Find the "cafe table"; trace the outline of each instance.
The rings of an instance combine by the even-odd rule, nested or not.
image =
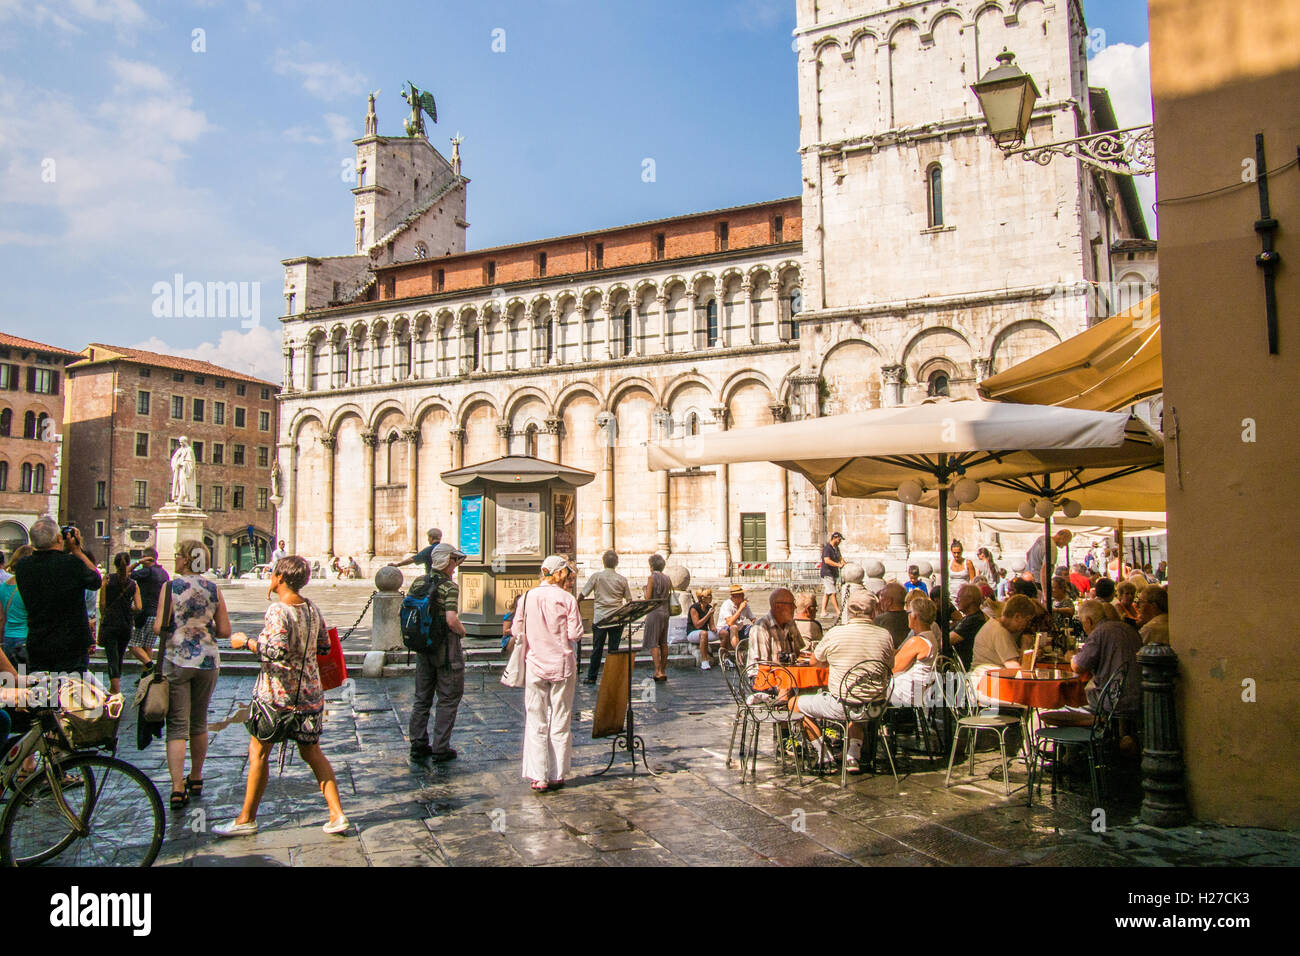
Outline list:
[[[829,667],[803,663],[779,665],[759,662],[753,685],[756,691],[783,689],[785,679],[782,672],[789,672],[799,693],[826,689],[829,681]]]

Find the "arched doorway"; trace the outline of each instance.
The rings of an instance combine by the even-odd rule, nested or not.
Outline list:
[[[22,524],[12,520],[0,521],[0,551],[4,552],[6,559],[19,547],[29,542],[27,530]]]
[[[232,536],[230,549],[231,561],[236,567],[236,574],[240,575],[257,565],[267,563],[271,549],[270,536],[254,528],[249,528]]]

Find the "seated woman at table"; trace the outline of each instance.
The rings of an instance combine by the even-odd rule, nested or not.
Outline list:
[[[716,608],[712,605],[712,588],[701,588],[696,593],[696,602],[691,605],[688,611],[689,619],[689,628],[686,640],[691,644],[698,644],[701,670],[711,670],[710,657],[710,641],[717,641],[716,626]]]
[[[934,629],[937,610],[935,603],[923,595],[912,602],[909,615],[910,634],[894,655],[892,667],[893,679],[891,686],[890,700],[891,706],[924,706],[926,686],[933,680],[935,662],[940,650],[940,638]]]
[[[1121,619],[1126,621],[1138,627],[1138,613],[1135,603],[1137,589],[1135,584],[1130,581],[1120,581],[1115,588],[1115,600],[1114,605]]]
[[[1073,615],[1075,607],[1069,591],[1069,583],[1067,578],[1057,576],[1052,579],[1052,612],[1062,612]]]
[[[822,627],[816,619],[816,598],[811,592],[801,592],[795,596],[795,615],[794,622],[803,638],[806,648],[817,643],[822,639],[823,633]]]

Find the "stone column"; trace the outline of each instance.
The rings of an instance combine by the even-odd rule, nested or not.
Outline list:
[[[486,321],[481,312],[477,317],[474,324],[474,334],[477,347],[474,365],[474,372],[480,372],[484,371],[487,347],[486,334]]]
[[[528,330],[528,338],[525,368],[532,368],[537,366],[536,356],[537,348],[537,332],[536,317],[526,311],[525,316],[525,320]]]
[[[607,358],[614,359],[614,346],[611,311],[608,303],[602,302],[599,312],[602,318],[606,337],[606,352]]]
[[[372,334],[370,337],[370,346],[369,354],[370,360],[369,367],[368,384],[379,384],[379,378],[380,336]]]
[[[725,349],[731,345],[726,314],[726,299],[725,286],[719,282],[715,287],[715,297],[718,327],[717,349]]]
[[[668,351],[668,338],[667,334],[668,320],[668,296],[662,293],[656,296],[656,302],[658,306],[660,322],[659,337],[660,353],[665,355]]]
[[[426,351],[427,334],[419,334],[419,324],[412,324],[411,348],[412,352],[411,363],[411,378],[416,379],[421,378]]]
[[[399,345],[400,341],[395,326],[390,333],[391,340],[390,347],[390,381],[395,383],[399,381],[398,368],[398,363]]]
[[[563,418],[552,417],[545,420],[545,429],[546,443],[544,448],[539,448],[539,457],[556,463],[560,463],[560,446],[563,429]]]
[[[696,327],[696,295],[694,291],[687,291],[684,296],[686,322],[688,333],[688,351],[697,350],[699,337]]]
[[[602,524],[602,550],[609,550],[615,548],[615,464],[614,455],[617,429],[615,416],[609,412],[601,412],[596,417],[596,423],[600,433],[600,439],[603,451],[601,472],[603,490],[601,520]]]
[[[641,357],[643,353],[643,346],[641,337],[638,333],[640,322],[640,310],[638,297],[634,297],[630,303],[631,319],[629,332],[632,338],[631,347],[631,353],[637,357]]]
[[[450,456],[453,470],[464,467],[464,444],[466,433],[463,428],[449,429]]]
[[[510,455],[510,446],[511,426],[509,422],[499,422],[496,427],[499,436],[501,440],[500,450],[501,457],[505,457]]]
[[[402,429],[402,437],[407,443],[407,503],[406,528],[409,550],[414,552],[420,550],[420,543],[418,529],[418,454],[420,431],[418,427],[409,426]]]
[[[464,320],[462,316],[457,316],[454,323],[455,361],[454,375],[460,378],[464,373]]]
[[[889,551],[897,557],[905,559],[909,551],[908,528],[908,506],[901,501],[890,501],[888,505],[887,520],[887,527],[889,535]],[[893,407],[902,404],[903,396],[903,387],[906,371],[903,365],[885,365],[880,369],[885,386],[881,404],[885,407]],[[941,555],[940,561],[947,556]]]
[[[670,553],[670,476],[667,470],[656,471],[657,498],[656,550],[666,556]],[[659,440],[664,440],[670,437],[671,423],[671,413],[666,409],[658,409],[653,416],[657,427]]]
[[[362,486],[365,496],[364,542],[366,558],[374,558],[374,510],[375,500],[374,479],[375,459],[378,436],[375,431],[363,431],[360,436],[363,446],[363,475]]]
[[[283,391],[288,392],[292,392],[294,388],[293,381],[293,351],[291,343],[287,343],[282,347],[283,367]]]
[[[780,467],[781,506],[778,512],[775,531],[774,550],[777,560],[790,560],[789,535],[789,470]],[[774,421],[778,423],[787,421],[789,417],[789,406],[785,403],[779,402],[769,405]]]
[[[354,338],[349,336],[345,341],[348,356],[347,373],[347,382],[349,386],[356,386],[359,382],[359,371],[357,367],[360,360],[360,353],[359,342]]]
[[[977,383],[991,376],[992,364],[990,360],[981,358],[977,358],[972,360],[971,364],[975,377]]]
[[[753,297],[754,291],[752,283],[747,277],[742,284],[742,290],[744,298],[746,337],[747,344],[752,345],[757,344],[753,311]]]
[[[333,526],[334,510],[335,476],[335,451],[337,443],[337,438],[333,436],[321,436],[320,441],[325,450],[325,464],[326,488],[323,521],[325,534],[326,556],[330,558],[334,557],[334,530]]]
[[[281,467],[281,487],[280,491],[282,502],[277,509],[277,537],[285,540],[288,553],[295,554],[295,534],[297,493],[296,484],[297,461],[296,448],[294,442],[279,442],[277,446],[278,457]]]
[[[715,546],[721,565],[720,573],[725,577],[730,574],[731,556],[729,546],[729,468],[726,464],[719,464],[715,466],[716,486],[716,508],[715,523],[717,527],[715,538]],[[718,431],[727,431],[728,410],[724,405],[712,409]]]

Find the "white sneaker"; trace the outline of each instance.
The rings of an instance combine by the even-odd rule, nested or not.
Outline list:
[[[348,830],[350,826],[350,822],[346,816],[342,816],[338,821],[328,822],[322,827],[323,832],[330,834],[341,834]]]
[[[700,669],[706,671],[711,669],[711,663],[706,659],[700,664]]]
[[[245,823],[237,823],[233,821],[225,824],[219,824],[213,827],[212,831],[215,836],[222,838],[228,838],[253,835],[258,832],[258,824],[256,820]]]

